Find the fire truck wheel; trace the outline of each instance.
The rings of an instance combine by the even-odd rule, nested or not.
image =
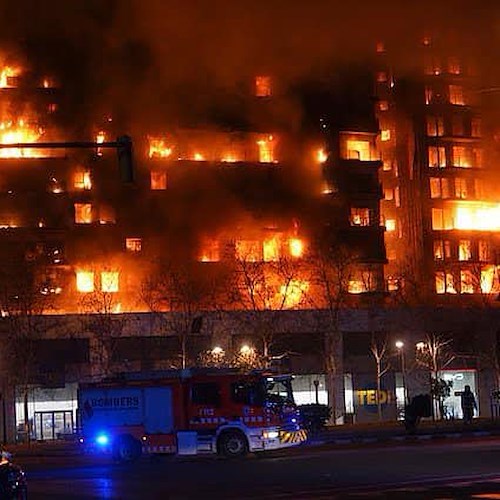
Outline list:
[[[218,440],[218,449],[220,453],[227,457],[231,458],[244,456],[248,451],[248,442],[245,436],[242,432],[235,430],[223,432],[220,436]]]
[[[122,462],[131,462],[136,460],[140,457],[142,452],[142,448],[141,443],[129,435],[122,435],[117,438],[113,446],[113,456],[115,460]]]

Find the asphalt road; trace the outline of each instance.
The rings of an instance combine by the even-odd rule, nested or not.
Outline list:
[[[363,498],[376,496],[386,498],[500,498],[500,438],[490,438],[471,441],[422,442],[400,445],[371,445],[340,447],[304,447],[267,454],[256,454],[243,459],[227,460],[212,456],[198,457],[172,457],[144,458],[134,465],[119,465],[102,458],[95,460],[80,456],[21,457],[16,461],[25,468],[28,478],[30,500],[41,499],[65,500],[88,499],[242,499]]]

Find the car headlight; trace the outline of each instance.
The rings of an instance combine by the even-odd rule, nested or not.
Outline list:
[[[263,431],[263,438],[266,439],[274,439],[278,438],[279,434],[279,432],[277,431]]]

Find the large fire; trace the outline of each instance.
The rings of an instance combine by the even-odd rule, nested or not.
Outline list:
[[[465,230],[496,231],[500,230],[500,204],[484,202],[457,202],[455,214],[454,229]]]
[[[180,130],[162,137],[148,137],[148,148],[147,153],[149,158],[179,161],[222,162],[229,163],[244,162],[267,163],[277,163],[277,146],[280,138],[272,134],[259,134],[255,133],[245,134],[238,134],[215,131],[205,131],[197,132]]]
[[[15,121],[9,120],[0,122],[0,144],[36,143],[44,133],[43,128],[33,124],[22,118]],[[0,148],[0,158],[40,157],[45,156],[42,151],[31,148],[16,148]]]
[[[17,80],[23,70],[18,66],[4,66],[0,71],[0,88],[12,88],[17,87]]]

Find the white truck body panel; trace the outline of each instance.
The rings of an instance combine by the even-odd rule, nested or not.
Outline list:
[[[113,426],[125,426],[144,425],[146,433],[168,433],[173,432],[174,424],[172,398],[172,390],[169,386],[156,387],[104,388],[88,388],[80,390],[79,397],[79,406],[81,413],[83,432],[86,436]]]

